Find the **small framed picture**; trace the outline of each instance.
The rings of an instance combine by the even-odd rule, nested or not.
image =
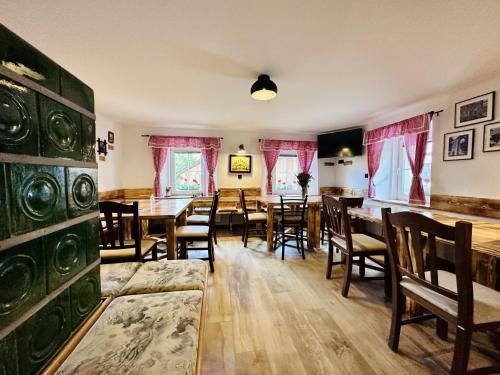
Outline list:
[[[240,174],[245,173],[251,173],[252,171],[252,156],[250,155],[242,155],[233,154],[229,155],[229,172],[232,173],[236,173]]]
[[[444,149],[443,160],[445,161],[462,160],[473,159],[474,135],[474,128],[469,130],[455,132],[444,134]]]
[[[495,92],[491,92],[486,94],[463,101],[455,104],[455,127],[457,128],[493,120],[494,112],[494,102]]]
[[[110,144],[114,144],[114,132],[108,131],[108,143]]]
[[[489,124],[484,126],[483,150],[485,152],[500,151],[500,122]]]
[[[102,140],[99,138],[97,138],[97,149],[98,155],[105,154],[103,155],[107,155],[107,144],[106,140]]]

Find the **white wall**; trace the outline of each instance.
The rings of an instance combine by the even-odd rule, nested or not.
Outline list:
[[[179,129],[173,129],[157,127],[124,126],[120,128],[121,140],[120,146],[123,150],[121,162],[119,167],[122,171],[121,175],[120,188],[139,188],[152,187],[154,178],[151,150],[147,145],[148,137],[141,137],[142,134],[159,135],[224,137],[219,155],[217,170],[217,187],[261,187],[263,180],[263,165],[258,138],[288,139],[295,140],[316,140],[314,135],[259,132],[249,132],[225,130]],[[244,174],[242,179],[238,180],[237,175],[228,173],[228,164],[229,154],[237,153],[239,144],[244,144],[248,154],[253,156],[252,174]],[[315,194],[318,190],[318,166],[316,162],[311,167],[315,179],[310,187],[310,193]]]
[[[105,161],[100,161],[96,151],[96,157],[98,164],[98,185],[99,191],[106,191],[122,188],[122,157],[124,149],[122,135],[122,127],[104,116],[97,114],[96,117],[96,138],[104,139],[108,140],[108,131],[114,132],[115,139],[114,150],[109,150]]]
[[[432,110],[445,110],[439,117],[435,117],[433,135],[433,153],[431,193],[435,194],[493,198],[500,198],[500,152],[482,153],[484,123],[458,129],[454,127],[454,111],[455,103],[483,94],[497,90],[494,121],[499,121],[500,101],[500,75],[491,79],[465,86],[458,87],[454,90],[419,101],[395,111],[388,110],[382,115],[373,118],[367,121],[364,126],[367,130],[390,124]],[[353,166],[344,166],[326,167],[322,165],[326,159],[319,159],[320,186],[334,186],[364,188],[366,189],[368,180],[364,178],[367,168],[366,153],[362,156],[344,159],[353,161]],[[475,135],[474,156],[473,160],[453,161],[443,162],[443,142],[445,133],[475,128]]]

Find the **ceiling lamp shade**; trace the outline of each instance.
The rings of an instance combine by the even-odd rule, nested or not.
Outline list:
[[[278,90],[276,84],[272,81],[268,75],[263,74],[259,76],[256,82],[252,85],[251,90],[251,94],[252,98],[256,100],[267,101],[275,98]]]

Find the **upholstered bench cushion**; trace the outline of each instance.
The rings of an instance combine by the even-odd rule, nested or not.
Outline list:
[[[110,305],[58,370],[58,374],[195,374],[196,367],[203,293],[199,291],[174,292],[117,297]]]
[[[101,264],[100,268],[101,282],[101,294],[105,297],[113,297],[118,296],[120,291],[141,266],[141,263],[137,262],[130,262],[126,263]]]
[[[161,261],[144,263],[120,291],[120,295],[140,294],[188,290],[205,290],[205,283],[208,271],[206,263],[200,260],[171,260],[165,261]]]

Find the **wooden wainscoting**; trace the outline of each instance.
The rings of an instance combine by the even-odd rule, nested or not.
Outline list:
[[[320,187],[320,195],[340,195],[361,196],[366,197],[367,195],[367,190],[363,189],[352,188],[344,187]]]
[[[493,218],[500,219],[500,199],[470,197],[456,196],[431,194],[430,208],[459,213],[482,216]]]

